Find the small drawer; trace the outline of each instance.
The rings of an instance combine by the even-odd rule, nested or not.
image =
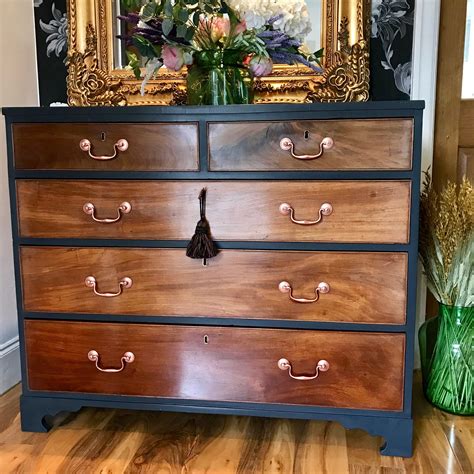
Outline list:
[[[405,336],[401,334],[328,332],[322,331],[201,327],[131,324],[46,321],[26,320],[25,327],[28,385],[31,390],[40,391],[75,392],[172,398],[176,399],[289,404],[358,409],[402,411],[403,403]]]
[[[212,123],[208,125],[209,148],[209,168],[214,171],[267,171],[372,170],[407,170],[412,168],[413,128],[413,119],[393,119],[312,120],[275,122],[242,122]]]
[[[99,123],[49,123],[47,124],[13,124],[13,136],[15,167],[19,169],[46,170],[92,170],[115,171],[125,170],[136,171],[195,171],[199,169],[198,148],[198,123],[157,123],[123,124]]]
[[[408,242],[410,218],[410,181],[280,181],[276,182],[196,181],[121,181],[17,180],[17,190],[20,233],[22,237],[65,238],[95,238],[173,240],[190,240],[199,217],[198,196],[201,189],[207,186],[207,215],[215,240],[297,242],[404,243]]]
[[[40,247],[21,247],[21,261],[24,307],[26,311],[154,316],[180,316],[318,321],[382,324],[404,324],[406,319],[407,255],[403,253],[367,252],[315,252],[223,250],[203,268],[201,261],[187,258],[184,249],[77,248]]]

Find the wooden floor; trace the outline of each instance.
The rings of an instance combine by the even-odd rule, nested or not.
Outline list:
[[[333,423],[200,415],[195,415],[117,410],[85,409],[67,419],[48,434],[24,433],[20,432],[19,407],[19,385],[0,398],[0,474],[15,473],[178,473],[186,474],[267,473],[335,474],[352,473],[474,473],[474,418],[464,418],[447,415],[433,408],[422,399],[418,376],[415,391],[415,456],[411,459],[383,457],[378,454],[380,440],[359,430],[345,431],[340,425]]]

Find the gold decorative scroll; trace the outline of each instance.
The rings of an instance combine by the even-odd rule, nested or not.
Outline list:
[[[157,78],[147,84],[144,97],[140,94],[141,83],[126,69],[113,69],[113,17],[112,0],[68,0],[69,31],[68,70],[67,87],[69,104],[75,106],[150,105],[186,104],[186,81],[185,72],[174,73],[165,69],[160,72]],[[369,97],[369,51],[368,47],[370,0],[323,0],[323,42],[325,53],[323,74],[317,74],[305,66],[276,65],[271,76],[255,81],[256,103],[344,102],[349,101],[366,101]]]

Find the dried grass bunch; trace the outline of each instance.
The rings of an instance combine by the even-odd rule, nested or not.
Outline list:
[[[438,301],[446,305],[468,307],[474,305],[474,194],[472,185],[465,177],[460,185],[448,182],[439,194],[432,187],[430,175],[426,172],[421,196],[420,213],[420,254],[427,280],[428,287]]]

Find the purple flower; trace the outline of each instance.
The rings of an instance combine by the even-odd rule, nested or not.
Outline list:
[[[295,64],[300,63],[305,65],[317,72],[321,72],[321,68],[310,61],[299,51],[302,44],[299,40],[295,39],[280,31],[272,30],[267,30],[258,34],[258,36],[265,44],[265,48],[274,63],[287,64]]]
[[[280,14],[278,14],[270,18],[267,23],[268,23],[268,25],[272,26],[274,23],[283,18],[284,14],[282,13]]]
[[[146,22],[141,21],[139,14],[131,12],[126,15],[117,16],[119,19],[128,23],[131,27],[127,34],[116,36],[125,42],[127,46],[133,45],[133,36],[140,36],[144,38],[154,45],[160,46],[165,44],[165,41],[162,26],[162,20],[158,18],[153,18]],[[167,36],[166,34],[167,39],[175,43],[184,44],[190,44],[182,38],[178,38],[176,34],[176,28],[173,29]]]

